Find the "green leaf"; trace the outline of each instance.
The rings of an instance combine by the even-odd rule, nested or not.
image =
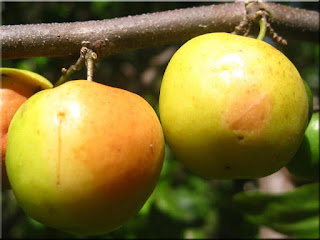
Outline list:
[[[319,238],[319,183],[314,183],[312,184],[306,184],[297,188],[294,190],[286,193],[278,194],[272,194],[257,192],[243,192],[235,195],[233,199],[238,209],[244,213],[244,214],[250,222],[258,225],[264,225],[281,233],[298,238]]]
[[[165,181],[160,182],[157,187],[156,191],[155,202],[156,207],[162,212],[168,215],[172,218],[179,221],[186,222],[190,222],[206,218],[211,208],[211,203],[210,192],[208,189],[208,184],[203,180],[195,178],[190,177],[188,182],[183,186],[172,186],[169,182]]]

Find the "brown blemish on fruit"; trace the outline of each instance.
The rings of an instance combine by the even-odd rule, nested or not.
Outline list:
[[[229,128],[233,130],[249,132],[259,130],[263,127],[268,114],[270,101],[266,94],[261,94],[256,90],[247,90],[241,95],[230,105],[229,109],[229,113],[226,117],[226,122]],[[241,135],[237,138],[242,141]]]
[[[237,139],[240,141],[244,140],[244,136],[240,135],[236,137],[238,138]]]
[[[232,168],[229,166],[227,166],[223,169],[228,170]]]
[[[154,152],[153,145],[151,142],[149,146],[152,153]]]
[[[62,121],[65,116],[65,112],[61,111],[59,111],[57,115],[58,119],[58,121]]]

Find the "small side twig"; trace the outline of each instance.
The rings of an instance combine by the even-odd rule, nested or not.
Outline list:
[[[80,56],[76,62],[75,64],[70,66],[69,69],[63,68],[62,67],[61,73],[62,71],[62,75],[59,80],[55,83],[55,87],[60,85],[66,81],[69,77],[72,74],[77,71],[81,70],[84,65],[86,65],[87,69],[87,80],[89,81],[93,81],[93,70],[95,66],[95,63],[97,59],[97,55],[94,51],[87,47],[90,43],[87,41],[83,41],[82,44],[83,46],[80,51]]]
[[[75,64],[70,66],[69,69],[63,68],[62,67],[61,73],[62,71],[62,75],[59,80],[55,83],[55,87],[60,85],[66,81],[70,75],[74,73],[75,71],[79,71],[83,67],[85,60],[85,53],[87,48],[86,47],[82,47],[80,51],[80,56],[76,63]]]
[[[267,6],[265,2],[261,1],[253,1],[246,4],[247,18],[249,22],[259,23],[260,24],[260,29],[262,28],[261,27],[266,28],[266,30],[264,29],[265,33],[267,33],[271,38],[274,42],[280,45],[287,45],[287,41],[276,33],[274,29],[272,28],[270,23],[269,20],[271,16],[272,12],[269,11]]]
[[[271,26],[269,22],[267,21],[266,20],[267,28],[267,29],[272,38],[272,40],[279,44],[283,45],[287,45],[287,41],[283,38],[277,34]]]

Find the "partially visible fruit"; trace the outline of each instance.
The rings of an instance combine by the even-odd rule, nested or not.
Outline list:
[[[10,188],[10,184],[9,184],[6,171],[5,160],[7,141],[7,134],[8,130],[11,120],[15,113],[22,103],[35,93],[43,89],[52,88],[52,85],[47,79],[40,75],[30,71],[11,68],[0,68],[1,74],[1,86],[0,90],[1,94],[0,102],[1,116],[1,157],[2,179],[2,188],[5,189]]]
[[[288,171],[298,178],[310,180],[319,181],[319,111],[313,114],[309,124],[304,135],[303,141],[298,151],[292,160],[287,164]]]

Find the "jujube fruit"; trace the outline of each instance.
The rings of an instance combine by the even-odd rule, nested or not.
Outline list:
[[[6,158],[8,175],[15,195],[19,204],[26,213],[39,222],[60,230],[82,235],[94,235],[106,233],[119,227],[127,220],[138,212],[155,188],[162,167],[164,154],[164,142],[162,129],[156,114],[150,105],[141,97],[131,92],[84,80],[77,80],[65,83],[53,89],[41,91],[30,98],[22,105],[16,113],[9,128],[7,154]]]
[[[193,38],[186,43],[174,54],[167,67],[161,85],[159,102],[160,118],[166,140],[176,157],[192,172],[202,177],[210,179],[239,179],[264,177],[275,172],[287,164],[297,151],[302,140],[308,121],[308,99],[301,76],[295,67],[287,57],[269,44],[262,41],[246,37],[225,33],[210,33]]]

